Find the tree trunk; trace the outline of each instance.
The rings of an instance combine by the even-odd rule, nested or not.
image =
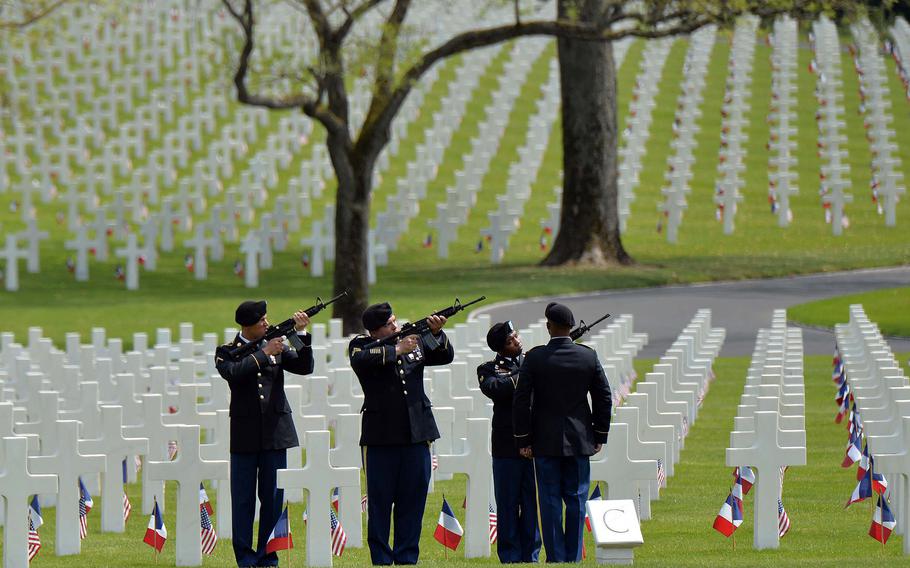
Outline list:
[[[564,182],[559,230],[551,251],[542,261],[541,265],[588,264],[597,265],[628,264],[634,262],[622,246],[619,229],[617,176],[618,172],[616,95],[616,76],[611,42],[604,42],[557,39],[562,99],[563,154]],[[577,15],[583,22],[593,18],[600,3],[596,0],[583,0],[579,10],[577,0],[558,0],[559,18],[570,17],[572,11],[578,10]]]
[[[335,296],[346,289],[349,294],[333,305],[333,316],[342,318],[344,335],[363,332],[361,316],[369,301],[369,287],[367,277],[368,234],[369,224],[369,200],[375,159],[358,160],[342,138],[329,132],[327,144],[338,182],[335,216],[335,265],[333,271],[333,284]]]

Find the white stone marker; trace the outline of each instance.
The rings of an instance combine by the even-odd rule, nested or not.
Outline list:
[[[596,560],[598,564],[633,564],[634,548],[642,545],[643,541],[639,520],[636,514],[634,502],[628,499],[622,500],[601,500],[587,501],[586,510],[589,518],[596,546]]]
[[[903,479],[902,489],[894,498],[900,500],[897,509],[910,514],[910,484],[906,481],[910,475],[910,452],[905,447],[900,453],[875,455],[876,464],[884,470],[895,471],[900,471],[901,475],[895,476],[898,480]],[[903,551],[905,555],[910,555],[910,525],[905,518],[898,521],[898,530],[902,532],[903,540]],[[901,416],[901,433],[904,440],[910,440],[910,416]]]
[[[40,255],[39,244],[41,240],[46,240],[49,236],[49,232],[38,230],[36,219],[30,218],[27,222],[27,227],[19,236],[27,241],[28,247],[27,265],[26,268],[29,273],[36,273],[40,272]]]
[[[61,556],[79,554],[81,549],[79,521],[79,504],[80,494],[79,479],[81,475],[105,472],[105,455],[81,455],[78,450],[78,434],[79,422],[59,420],[57,424],[57,449],[53,455],[36,457],[32,458],[31,464],[36,473],[57,474],[59,481],[56,511],[56,555]]]
[[[782,466],[806,465],[806,447],[785,447],[779,441],[779,414],[774,411],[756,411],[754,414],[755,428],[749,447],[726,448],[726,465],[730,467],[739,466],[750,466],[758,470],[754,503],[754,549],[779,548],[778,502],[781,492],[782,481],[779,473]]]
[[[18,269],[18,261],[22,258],[27,258],[28,254],[27,249],[17,249],[17,237],[11,233],[6,234],[5,248],[0,252],[0,256],[5,260],[5,273],[3,276],[6,291],[17,291],[19,286]]]
[[[144,394],[141,399],[142,409],[142,424],[138,426],[130,426],[123,428],[126,435],[134,434],[147,437],[149,441],[148,460],[163,461],[168,459],[167,445],[169,440],[176,439],[176,426],[163,424],[162,417],[163,397],[159,394]],[[148,468],[142,468],[142,514],[151,514],[156,496],[164,496],[164,482],[154,481],[149,477]],[[165,501],[162,497],[157,503],[163,512]]]
[[[106,461],[106,469],[102,476],[101,525],[102,532],[124,532],[123,503],[118,497],[124,490],[120,463],[129,456],[138,455],[148,455],[148,438],[123,438],[123,410],[122,406],[105,405],[101,407],[102,421],[102,437],[81,442],[80,449],[88,453],[104,454]]]
[[[230,428],[229,409],[215,410],[216,424],[214,431],[214,441],[210,444],[201,444],[200,449],[200,454],[203,460],[229,460],[230,454],[229,450]],[[232,539],[232,497],[229,480],[218,480],[216,490],[216,500],[219,508],[215,511],[219,538]]]
[[[27,461],[27,452],[28,440],[21,437],[2,437],[0,441],[0,496],[5,504],[3,508],[3,517],[5,521],[3,547],[3,567],[8,568],[28,568],[28,496],[32,494],[46,493],[56,493],[58,488],[56,475],[36,475],[29,472]],[[15,518],[20,522],[9,522]]]
[[[114,251],[116,256],[125,258],[126,270],[126,288],[129,290],[137,290],[139,287],[139,260],[144,250],[138,246],[136,233],[130,233],[127,242],[127,246],[123,248],[119,248]]]
[[[335,436],[335,447],[330,450],[330,459],[333,466],[338,467],[352,467],[360,469],[362,456],[359,443],[361,418],[359,414],[339,414],[336,419]],[[361,496],[361,488],[359,482],[356,487],[345,487],[339,489],[339,517],[347,537],[346,547],[359,548],[363,547]]]
[[[199,502],[199,486],[203,480],[227,480],[229,476],[229,466],[227,461],[208,461],[200,458],[200,427],[196,425],[177,425],[177,436],[179,451],[174,461],[150,461],[146,467],[149,479],[162,481],[173,480],[178,481],[176,535],[176,566],[199,566],[202,562]]]
[[[331,507],[330,493],[334,487],[344,488],[361,486],[359,468],[347,467],[333,467],[329,460],[330,431],[313,431],[307,433],[305,445],[306,449],[306,465],[301,469],[282,469],[277,471],[277,486],[284,489],[301,488],[307,490],[307,502],[308,520],[306,540],[306,562],[307,566],[326,567],[332,566],[332,560],[329,513]]]
[[[607,483],[607,495],[609,499],[634,499],[637,503],[641,496],[640,491],[641,486],[650,486],[652,481],[657,481],[657,460],[634,460],[629,457],[629,449],[630,437],[628,424],[614,422],[610,428],[609,442],[603,447],[604,459],[590,461],[590,473],[592,481],[603,481]]]
[[[467,477],[465,537],[465,558],[490,557],[489,526],[489,506],[492,501],[489,481],[492,475],[492,458],[489,446],[489,418],[468,418],[467,423],[467,437],[464,442],[464,452],[460,454],[438,455],[439,466],[437,470],[441,473],[464,473]]]
[[[244,272],[245,286],[248,288],[254,288],[258,286],[259,282],[259,269],[258,260],[260,252],[261,242],[257,231],[251,229],[247,234],[241,244],[240,251],[245,253]]]
[[[89,277],[89,252],[94,245],[94,241],[89,238],[86,226],[79,226],[75,239],[65,241],[64,246],[66,250],[76,250],[75,271],[75,280],[81,282],[88,281]]]

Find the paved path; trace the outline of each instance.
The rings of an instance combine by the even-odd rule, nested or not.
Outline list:
[[[769,326],[773,310],[819,299],[891,287],[910,286],[910,265],[895,268],[854,271],[764,280],[753,280],[651,288],[612,290],[563,297],[526,299],[484,306],[471,314],[490,313],[493,321],[512,320],[517,327],[524,327],[542,318],[546,303],[556,300],[567,304],[573,311],[577,320],[593,321],[608,312],[614,314],[633,313],[635,331],[649,333],[649,343],[640,354],[640,358],[658,358],[664,353],[698,308],[712,308],[712,325],[726,328],[726,337],[721,356],[751,356],[758,328]],[[806,354],[832,354],[834,341],[832,332],[806,328],[803,334]],[[910,352],[910,339],[890,339],[890,345],[895,352]]]

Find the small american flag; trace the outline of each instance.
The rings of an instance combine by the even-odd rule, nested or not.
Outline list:
[[[438,459],[437,455],[433,454],[431,458],[432,470],[434,470],[434,471],[438,469]]]
[[[496,509],[493,503],[489,503],[489,540],[491,544],[495,543],[497,541],[498,533],[497,526],[498,522],[498,518]]]
[[[201,533],[201,549],[203,554],[208,555],[212,555],[214,549],[218,539],[208,512],[204,505],[200,505]]]
[[[666,476],[665,469],[663,465],[662,459],[657,459],[657,475],[658,487],[661,488],[666,487]]]
[[[40,513],[40,505],[38,504],[37,495],[34,495],[28,511],[29,528],[28,537],[28,558],[29,562],[36,556],[41,547],[41,542],[37,530],[43,523],[43,519]]]
[[[176,440],[169,440],[167,450],[168,454],[168,458],[171,462],[176,458],[178,451],[178,446]]]
[[[782,503],[782,499],[778,499],[778,507],[779,529],[779,538],[782,538],[790,529],[790,521],[787,513]]]
[[[87,515],[90,511],[93,505],[92,499],[80,477],[78,481],[80,489],[79,503],[80,529],[80,539],[85,539],[87,535]]]
[[[335,512],[337,513],[339,509],[339,488],[335,487],[331,495],[331,505]]]
[[[331,530],[331,539],[332,555],[340,557],[343,553],[346,542],[346,535],[342,526],[336,515],[334,510],[330,508]]]
[[[126,491],[124,486],[123,502],[123,517],[124,525],[128,520],[131,513],[131,504],[127,495]],[[124,485],[127,483],[127,470],[126,459],[123,459],[122,465],[123,481]]]
[[[361,511],[362,513],[366,513],[368,509],[368,499],[367,494],[362,495],[361,504]]]

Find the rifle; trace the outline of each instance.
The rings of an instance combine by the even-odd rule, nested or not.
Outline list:
[[[604,320],[610,317],[612,315],[608,313],[590,325],[585,324],[584,320],[580,320],[580,325],[575,329],[570,332],[570,336],[573,342],[579,339],[591,329]]]
[[[296,349],[300,349],[304,345],[295,332],[296,321],[292,317],[276,325],[269,326],[264,336],[258,341],[251,341],[231,351],[230,356],[234,359],[240,359],[257,351],[260,347],[261,341],[269,341],[277,337],[286,336],[291,344]],[[308,317],[313,317],[328,306],[347,295],[347,290],[331,299],[327,302],[323,302],[321,298],[317,296],[316,304],[305,310],[304,311]]]
[[[485,300],[485,296],[483,296],[466,304],[461,304],[457,297],[453,305],[438,311],[425,318],[422,319],[415,323],[411,322],[406,323],[400,330],[393,334],[384,338],[375,340],[362,348],[366,350],[386,344],[395,344],[400,338],[412,335],[422,335],[428,332],[430,328],[428,322],[428,318],[432,316],[441,316],[448,319],[457,313],[474,304]]]

